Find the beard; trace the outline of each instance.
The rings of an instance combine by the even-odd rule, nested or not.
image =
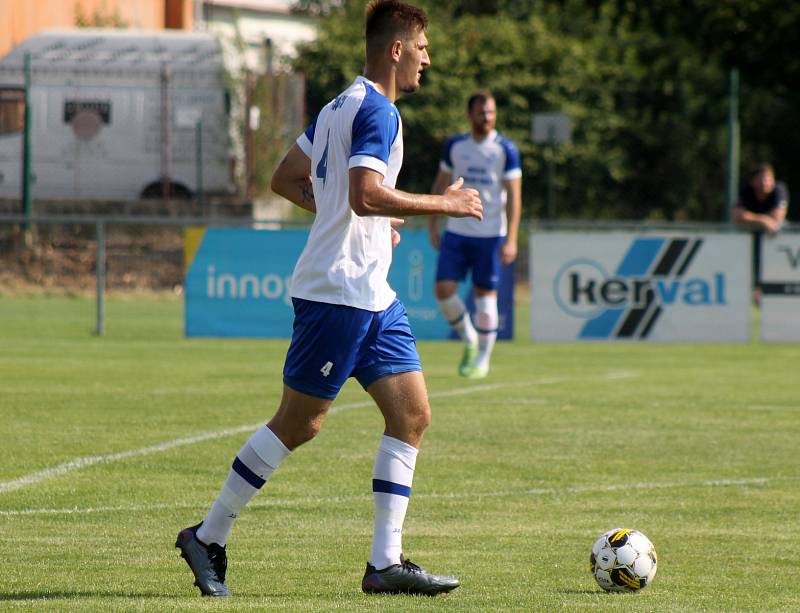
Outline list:
[[[400,84],[398,88],[401,92],[406,93],[413,93],[419,90],[421,86],[422,72],[417,72],[417,78],[407,83]]]

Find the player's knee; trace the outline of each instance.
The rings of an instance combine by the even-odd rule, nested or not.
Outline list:
[[[426,405],[418,407],[413,411],[409,413],[407,423],[409,430],[421,436],[431,423],[431,412],[430,408],[426,403]]]
[[[434,288],[435,298],[440,301],[446,300],[452,296],[456,292],[457,288],[457,284],[449,282],[437,282]]]
[[[279,416],[277,416],[267,424],[290,451],[313,439],[318,434],[321,429],[323,421],[321,417],[309,420],[298,421],[283,419]]]
[[[491,318],[489,314],[485,312],[477,312],[475,315],[475,324],[477,328],[482,329],[487,329],[491,327]]]
[[[422,438],[425,431],[430,424],[431,416],[430,408],[426,406],[409,408],[401,414],[397,414],[386,418],[386,429],[385,433],[389,436],[396,438],[414,446],[418,446]]]

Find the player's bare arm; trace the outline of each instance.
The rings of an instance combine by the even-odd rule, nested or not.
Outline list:
[[[749,211],[743,207],[736,206],[733,210],[733,218],[735,222],[744,226],[765,231],[773,235],[778,232],[786,217],[786,207],[778,207],[766,214],[760,214]]]
[[[383,175],[368,168],[358,167],[349,170],[349,202],[352,209],[358,216],[369,216],[373,215],[402,217],[409,216],[439,214],[455,217],[471,217],[481,220],[484,211],[477,190],[462,187],[464,180],[460,178],[446,189],[442,195],[412,194],[383,185]]]
[[[311,161],[298,145],[294,144],[287,153],[274,173],[271,182],[271,188],[273,192],[287,199],[296,205],[311,212],[316,213],[316,207],[310,175],[311,169]]]
[[[506,213],[507,215],[507,233],[505,241],[501,249],[501,261],[504,266],[509,264],[516,259],[518,252],[518,234],[521,216],[521,178],[514,178],[504,182],[507,193]]]
[[[784,206],[780,206],[773,209],[769,212],[769,216],[775,221],[776,227],[776,232],[779,230],[785,221],[787,213],[788,207]]]
[[[439,170],[431,189],[431,193],[436,195],[443,194],[447,188],[452,182],[452,174],[443,170]],[[440,248],[441,236],[438,220],[438,216],[434,215],[429,218],[429,238],[432,245],[437,251]]]

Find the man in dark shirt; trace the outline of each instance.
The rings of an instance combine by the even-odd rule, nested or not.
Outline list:
[[[762,163],[755,167],[751,174],[749,183],[742,189],[739,199],[733,211],[733,221],[743,227],[751,230],[753,234],[753,269],[754,297],[757,305],[760,301],[760,287],[761,273],[760,256],[761,238],[764,231],[773,236],[778,233],[785,221],[788,207],[789,197],[788,190],[783,182],[776,182],[773,168],[770,164]]]

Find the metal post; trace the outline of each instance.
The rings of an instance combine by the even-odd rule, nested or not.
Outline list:
[[[206,30],[205,23],[203,17],[203,0],[194,0],[193,14],[193,22],[194,20],[193,29],[195,31],[202,31]]]
[[[244,135],[245,139],[244,147],[245,163],[244,190],[246,199],[252,198],[255,190],[255,179],[256,175],[255,164],[255,147],[256,129],[253,125],[252,116],[252,111],[255,107],[255,92],[257,85],[256,76],[248,70],[245,74],[244,84],[245,86],[245,107],[246,111]],[[262,79],[267,78],[262,76]]]
[[[204,191],[203,162],[203,123],[202,117],[197,120],[195,128],[196,154],[196,192],[198,205],[201,215],[205,214]]]
[[[729,74],[729,99],[728,132],[727,169],[726,202],[724,217],[725,222],[730,223],[732,219],[732,211],[736,203],[738,193],[740,148],[740,131],[738,107],[739,103],[738,99],[739,81],[738,69],[732,67]]]
[[[172,164],[172,122],[171,102],[169,89],[171,78],[171,71],[166,61],[161,68],[161,142],[161,178],[162,198],[167,199],[171,198]]]
[[[547,178],[547,218],[552,221],[555,216],[555,194],[554,185],[555,163],[555,126],[551,125],[548,128],[548,149]]]
[[[96,240],[97,244],[96,255],[96,336],[103,336],[104,332],[105,310],[105,302],[106,268],[106,240],[105,223],[101,220],[96,221]]]
[[[31,76],[31,60],[30,53],[25,53],[24,58],[24,122],[23,145],[23,158],[21,184],[22,184],[22,209],[25,220],[24,227],[26,231],[30,229],[31,203],[31,145],[32,117],[30,96]]]

